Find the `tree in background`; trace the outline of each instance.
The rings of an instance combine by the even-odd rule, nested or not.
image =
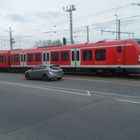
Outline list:
[[[62,46],[62,42],[58,39],[56,40],[46,40],[48,41],[44,40],[40,40],[36,42],[35,42],[34,46],[35,48],[39,47],[43,47],[56,46]]]

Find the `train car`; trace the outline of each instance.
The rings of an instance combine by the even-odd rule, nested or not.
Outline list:
[[[50,59],[44,61],[43,63],[57,64],[61,66],[65,71],[74,72],[92,72],[90,73],[101,71],[103,72],[112,74],[117,73],[127,74],[128,73],[140,73],[140,40],[138,39],[135,39],[131,40],[126,40],[107,42],[101,42],[88,44],[76,45],[69,46],[55,47],[48,48],[44,49],[44,57],[45,55]]]
[[[28,69],[37,65],[42,64],[42,49],[38,49],[38,48],[36,49],[30,49],[16,50],[12,50],[10,53],[10,64],[12,71],[24,71]]]
[[[65,72],[88,72],[92,73],[97,72],[95,73],[102,72],[112,74],[117,73],[121,73],[125,74],[130,73],[140,73],[140,39],[133,39],[129,40],[123,40],[108,42],[100,42],[87,44],[73,45],[65,46],[47,47],[30,49],[16,50],[9,51],[1,53],[1,60],[0,67],[2,68],[10,67],[14,71],[20,70],[24,71],[29,68],[33,67],[39,64],[55,64],[59,65],[63,68]],[[8,62],[8,58],[9,56],[9,60]],[[5,57],[2,56],[5,55]]]
[[[125,74],[130,73],[140,73],[140,41],[137,39],[133,40],[127,40],[108,42],[98,43],[91,45],[91,44],[84,47],[80,49],[80,57],[81,55],[80,62],[80,67],[83,68],[87,68],[91,70],[95,70],[96,72],[102,70],[100,71],[104,71],[106,73],[121,73]]]
[[[9,56],[10,51],[0,51],[0,71],[4,71],[5,69],[5,71],[9,70],[10,67]]]

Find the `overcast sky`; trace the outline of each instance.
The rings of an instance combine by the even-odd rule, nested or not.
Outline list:
[[[125,17],[134,17],[140,14],[140,6],[135,5],[131,5],[131,3],[140,3],[140,1],[136,0],[79,0],[0,0],[0,39],[6,38],[8,33],[4,30],[7,30],[10,25],[13,30],[13,35],[20,40],[21,39],[26,38],[27,40],[31,38],[38,39],[43,39],[46,37],[57,37],[55,38],[61,37],[64,35],[69,37],[69,31],[68,33],[69,25],[69,14],[63,11],[63,7],[65,7],[74,4],[77,10],[73,12],[73,17],[74,25],[75,29],[83,33],[85,31],[83,27],[89,25],[92,27],[91,25],[96,25],[92,28],[95,30],[105,29],[114,30],[115,28],[114,22],[106,24],[101,24],[100,27],[95,27],[100,23],[111,21],[116,19],[115,14],[117,14],[118,18],[122,19],[124,26],[125,31],[129,31],[132,32],[136,31],[136,36],[140,36],[140,28],[138,23],[140,22],[139,17],[137,18],[128,20],[129,18],[125,21]],[[61,31],[61,34],[53,35],[46,34],[43,32],[56,31]],[[76,35],[77,37],[77,41],[79,36],[78,31]],[[113,9],[114,10],[106,11],[109,9]],[[98,34],[97,30],[95,33]],[[119,9],[114,9],[117,8]],[[91,33],[92,35],[92,30]]]

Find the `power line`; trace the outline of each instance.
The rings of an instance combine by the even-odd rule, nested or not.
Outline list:
[[[93,24],[87,25],[89,26],[93,26],[93,27],[97,26],[101,26],[107,24],[115,24],[113,23],[117,20],[109,20],[111,21],[100,22]],[[132,16],[124,18],[120,18],[121,21],[124,20],[122,21],[131,19],[136,18],[140,18],[140,15],[135,15],[137,16]],[[67,30],[69,29],[64,29],[60,30],[56,30],[56,32],[68,31]],[[76,26],[75,29],[80,28],[85,28],[85,26]],[[38,30],[33,30],[36,31]],[[44,29],[43,27],[42,29]],[[44,33],[44,32],[43,31],[43,33]],[[38,33],[37,32],[37,34],[38,34]]]
[[[124,8],[130,6],[132,6],[132,4],[126,4],[128,5],[124,5],[119,7],[109,9],[99,12],[93,13],[89,15],[78,17],[75,19],[82,19],[87,17],[92,16],[98,15],[104,13],[114,10]],[[44,28],[46,27],[42,27],[43,26],[45,26],[49,27],[53,24],[60,23],[66,23],[66,20],[61,20],[63,21],[54,22],[50,23],[51,25],[47,26],[49,25],[46,23],[38,25],[36,26],[41,26],[41,29],[40,27],[39,29],[38,27],[36,30],[36,28],[32,30],[26,31],[21,33],[24,33],[31,32],[42,29],[43,28]]]
[[[129,4],[125,5],[118,7],[105,10],[98,12],[94,13],[84,16],[82,16],[75,19],[82,19],[90,16],[94,16],[104,13],[109,12],[114,10],[121,9],[127,7],[132,6],[132,4]]]

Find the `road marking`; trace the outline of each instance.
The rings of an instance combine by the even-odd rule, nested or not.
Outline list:
[[[91,96],[90,91],[87,91],[87,93],[90,97]]]
[[[140,102],[128,100],[120,99],[115,99],[118,101],[123,102],[136,104],[140,104]]]
[[[86,92],[85,93],[77,92],[78,91],[83,91],[81,90],[75,90],[74,92],[74,89],[71,89],[71,91],[69,90],[65,90],[61,88],[58,89],[53,87],[48,87],[50,86],[46,87],[48,86],[44,87],[34,85],[30,85],[17,83],[7,82],[0,82],[0,84],[4,84],[8,85],[17,86],[25,87],[38,89],[47,90],[60,92],[72,94],[79,95],[87,96],[91,96],[91,94]]]
[[[63,79],[78,80],[76,81],[82,80],[83,81],[96,82],[107,83],[111,83],[123,85],[130,85],[139,86],[140,84],[140,82],[132,80],[133,81],[129,81],[125,79],[126,80],[122,80],[118,81],[118,79],[114,79],[117,81],[113,81],[112,79],[105,80],[107,79],[93,79],[83,78],[79,78],[71,77],[73,78],[69,77],[63,77]],[[4,77],[0,76],[0,77],[5,78],[5,75]],[[6,74],[8,73],[3,73]],[[127,83],[130,82],[132,83]],[[13,72],[12,76],[13,74],[14,74]],[[15,75],[17,75],[16,73]],[[18,75],[20,75],[19,73]],[[9,77],[11,78],[13,77]],[[95,78],[94,76],[93,78]],[[11,76],[10,74],[9,75]]]
[[[10,85],[19,86],[31,88],[33,88],[47,90],[62,92],[73,94],[77,95],[90,96],[93,94],[99,94],[111,96],[123,97],[132,98],[139,98],[140,100],[140,96],[138,96],[124,95],[112,93],[99,91],[94,90],[94,91],[81,90],[77,89],[64,88],[60,87],[46,86],[42,85],[38,86],[39,85],[35,86],[37,85],[30,85],[17,83],[7,82],[0,82],[2,84],[6,84]]]
[[[97,91],[90,91],[90,93],[96,94],[100,94],[112,96],[117,96],[121,97],[134,98],[139,98],[140,100],[140,96],[134,96],[136,95],[133,96],[129,95],[125,95],[112,93],[107,92],[109,93]]]

